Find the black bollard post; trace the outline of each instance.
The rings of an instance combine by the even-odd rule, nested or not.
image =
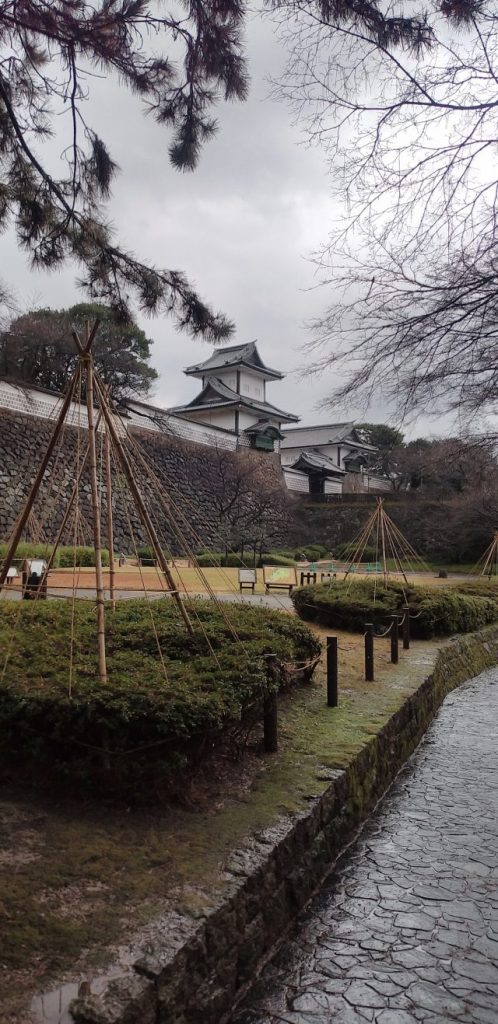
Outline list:
[[[399,652],[398,648],[399,642],[399,620],[397,615],[391,615],[391,622],[390,636],[391,646],[391,661],[393,664],[397,664],[399,660]]]
[[[403,609],[404,615],[402,627],[403,649],[408,651],[410,648],[410,609],[408,604],[404,604]]]
[[[365,681],[374,681],[374,627],[372,623],[367,623],[365,626]]]
[[[327,636],[327,707],[337,707],[338,703],[338,641],[336,636]]]
[[[268,695],[264,703],[263,713],[264,741],[264,750],[268,753],[274,753],[278,751],[278,720],[277,693],[275,692]],[[277,658],[275,654],[270,654],[265,656],[267,664],[267,671],[270,679],[274,677]]]

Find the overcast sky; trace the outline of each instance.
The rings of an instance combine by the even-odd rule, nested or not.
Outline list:
[[[251,81],[250,100],[218,109],[219,132],[205,148],[196,172],[186,175],[173,170],[168,161],[168,132],[143,115],[139,101],[116,83],[103,80],[92,83],[92,100],[85,111],[88,122],[101,134],[122,171],[116,180],[109,212],[121,243],[145,260],[166,268],[183,270],[205,299],[236,322],[236,332],[231,344],[257,339],[262,359],[288,375],[284,381],[268,385],[268,401],[300,416],[303,424],[353,418],[385,421],[390,415],[381,405],[365,413],[362,409],[320,408],[334,384],[333,377],[301,380],[306,337],[305,320],[321,313],[327,304],[327,294],[317,283],[310,255],[325,240],[334,213],[323,155],[319,149],[307,147],[286,106],[269,97],[268,75],[277,76],[284,57],[269,22],[250,21],[247,36]],[[212,348],[177,332],[168,319],[141,319],[141,324],[153,340],[152,363],[160,374],[152,399],[156,405],[177,405],[195,396],[197,382],[182,375],[183,367],[207,357]],[[39,306],[66,307],[86,297],[75,285],[76,274],[71,267],[54,274],[31,271],[11,232],[0,238],[1,273],[23,309]],[[412,436],[435,431],[437,426],[421,419],[407,431]]]

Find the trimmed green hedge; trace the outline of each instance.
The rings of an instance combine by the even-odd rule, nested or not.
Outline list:
[[[61,567],[70,568],[74,566],[88,567],[95,566],[94,547],[77,547],[76,551],[72,546],[61,546],[57,550],[53,564],[53,568]],[[53,546],[49,544],[21,542],[18,546],[13,560],[18,563],[26,558],[33,559],[48,559]],[[109,566],[109,553],[107,549],[102,549],[102,565]],[[7,550],[7,544],[0,544],[0,559],[6,556]]]
[[[36,543],[22,542],[18,544],[14,558],[15,563],[19,564],[19,562],[27,558],[32,559],[47,559],[51,552],[52,548],[51,544],[41,543]],[[8,546],[5,542],[0,545],[0,561],[7,555]],[[54,566],[59,566],[60,550],[58,550],[55,557]]]
[[[204,567],[243,567],[246,563],[241,561],[240,556],[230,553],[226,555],[221,552],[207,551],[197,554],[195,557],[199,566]]]
[[[294,558],[274,552],[269,552],[267,553],[263,553],[258,561],[258,566],[262,567],[266,565],[285,566],[294,566],[295,562]]]
[[[348,542],[338,545],[334,550],[335,555],[338,560],[351,560],[356,552],[358,544],[354,542]],[[376,562],[379,558],[379,553],[378,548],[374,545],[366,545],[361,551],[361,562]]]
[[[247,566],[252,568],[253,560],[250,553],[244,555],[244,560],[241,560],[240,556],[234,553],[225,554],[220,552],[203,552],[195,556],[198,564],[202,567],[230,567],[243,568]],[[268,552],[262,554],[257,561],[257,566],[261,567],[264,565],[276,565],[283,566],[294,565],[295,561],[293,557],[279,552]]]
[[[463,594],[480,597],[488,597],[495,601],[498,600],[498,578],[495,576],[490,578],[483,578],[465,581],[452,584],[451,590]]]
[[[294,557],[295,561],[301,561],[303,554],[308,561],[317,561],[327,556],[328,550],[326,546],[319,544],[313,544],[311,545],[306,545],[301,548],[296,548],[294,552]]]
[[[412,636],[416,638],[430,638],[436,636],[445,636],[477,630],[498,619],[498,603],[490,598],[457,593],[453,588],[426,588],[410,586],[403,588],[398,582],[389,582],[386,589],[381,581],[363,580],[349,583],[337,581],[295,589],[291,596],[297,613],[305,620],[315,622],[324,626],[361,632],[366,622],[373,622],[378,630],[386,628],[391,614],[403,615],[402,608],[406,598],[410,607]]]
[[[91,602],[77,602],[72,687],[69,695],[69,666],[71,623],[71,602],[56,601],[19,604],[6,600],[0,602],[0,650],[11,650],[5,677],[0,687],[0,764],[16,773],[23,764],[38,779],[65,779],[71,789],[98,788],[105,792],[169,785],[179,770],[185,771],[239,722],[252,713],[260,720],[263,699],[272,690],[295,683],[295,677],[282,672],[273,680],[268,678],[262,655],[275,652],[284,662],[308,662],[320,652],[320,642],[297,618],[248,605],[232,605],[222,612],[211,601],[191,601],[194,636],[187,634],[173,601],[121,601],[107,618],[108,683],[101,685],[97,670],[95,610]],[[151,623],[152,613],[166,669],[166,679]],[[238,635],[236,641],[224,615]]]
[[[60,568],[73,568],[73,566],[82,567],[90,567],[95,566],[95,553],[93,547],[86,547],[80,546],[75,549],[71,547],[63,547],[59,549],[57,553],[59,557],[58,564]],[[101,552],[102,565],[105,567],[109,565],[109,554],[108,550],[104,548]]]

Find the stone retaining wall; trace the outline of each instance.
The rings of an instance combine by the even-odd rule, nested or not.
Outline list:
[[[232,453],[163,434],[131,427],[130,434],[155,472],[164,500],[172,503],[170,517],[160,506],[136,457],[132,458],[139,485],[165,545],[176,555],[185,551],[178,537],[178,525],[192,548],[220,548],[223,535],[220,519],[224,505],[228,506],[232,492],[236,496],[231,516],[237,504],[254,502],[257,511],[268,520],[268,530],[275,547],[279,536],[277,524],[283,541],[286,528],[286,511],[291,512],[292,504],[285,487],[278,454],[255,452],[247,450]],[[0,541],[7,539],[28,492],[53,430],[53,423],[45,419],[0,409]],[[53,540],[73,488],[78,444],[82,456],[86,446],[87,431],[66,427],[60,451],[56,450],[52,458],[35,507],[35,514],[48,540]],[[114,532],[116,549],[132,556],[135,547],[149,543],[122,481],[118,476],[114,486]],[[80,488],[80,498],[86,542],[91,543],[90,477],[85,471]],[[71,524],[62,543],[72,543]],[[105,507],[103,513],[103,532],[106,528]]]
[[[401,496],[388,494],[383,497],[386,511],[418,554],[429,559],[446,559],[457,562],[461,546],[455,539],[448,525],[455,513],[455,504],[450,501],[439,500],[406,494]],[[298,516],[292,534],[293,544],[300,547],[315,543],[323,544],[333,553],[340,544],[352,542],[357,536],[375,507],[376,495],[344,495],[336,500],[311,502],[308,496],[302,499]],[[369,543],[376,543],[373,537]]]
[[[433,672],[352,761],[347,771],[326,770],[320,778],[326,784],[304,812],[283,819],[274,827],[258,833],[248,845],[234,853],[224,872],[227,889],[217,907],[199,922],[176,915],[178,920],[159,921],[148,929],[143,949],[131,968],[109,982],[103,995],[82,998],[72,1003],[72,1013],[79,1024],[221,1024],[262,965],[283,938],[286,930],[330,871],[337,855],[392,781],[397,772],[419,742],[446,695],[459,684],[498,661],[498,628],[492,627],[482,632],[454,640],[439,651]]]

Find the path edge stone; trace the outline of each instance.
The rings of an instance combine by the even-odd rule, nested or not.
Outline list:
[[[112,980],[100,995],[75,1000],[70,1008],[76,1024],[201,1024],[222,1024],[266,961],[272,955],[299,914],[333,868],[336,859],[418,745],[446,696],[456,687],[498,662],[498,626],[454,639],[437,652],[433,671],[360,751],[345,770],[330,771],[330,781],[321,794],[314,797],[304,811],[280,819],[276,826],[258,833],[231,856],[225,867],[224,877],[229,887],[213,910],[187,928],[174,949],[159,924],[151,929],[140,957],[117,979]]]

